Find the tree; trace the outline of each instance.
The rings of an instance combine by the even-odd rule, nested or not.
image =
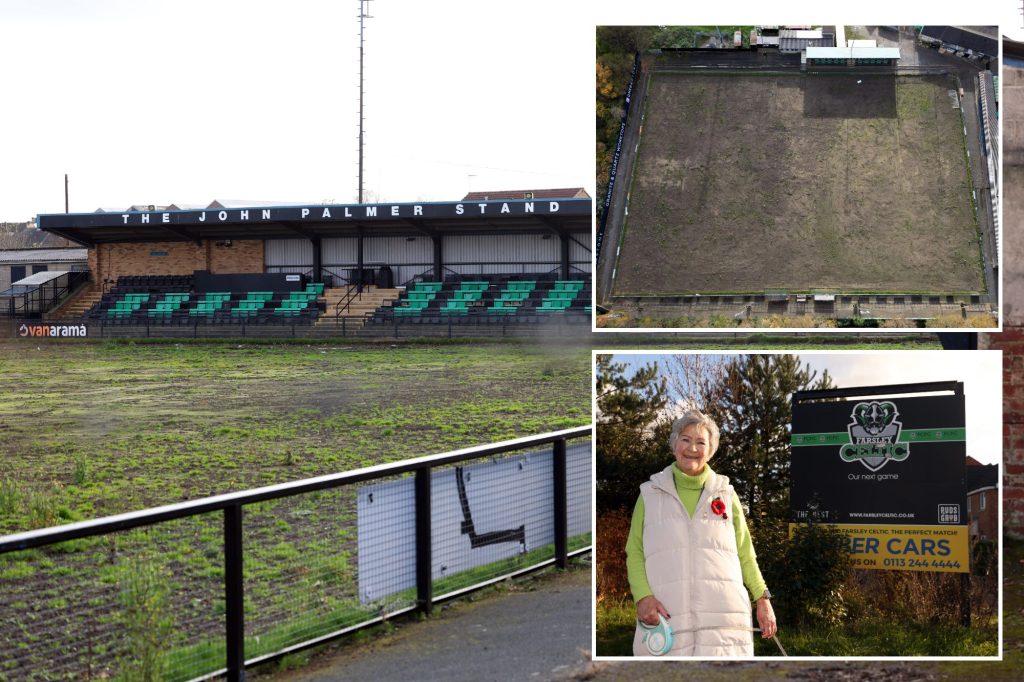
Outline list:
[[[808,367],[803,367],[797,355],[745,355],[733,358],[725,364],[720,392],[708,406],[708,412],[718,423],[722,434],[719,449],[713,460],[715,470],[729,477],[749,512],[753,526],[762,516],[767,520],[785,520],[789,518],[791,396],[795,391],[832,388],[832,382],[826,370],[820,378]]]
[[[597,31],[597,53],[602,54],[610,52],[627,53],[633,53],[646,50],[649,45],[656,31],[655,27],[643,26],[598,26]]]
[[[657,363],[644,366],[627,377],[627,366],[622,363],[614,363],[610,355],[598,355],[596,378],[597,400],[597,434],[596,455],[597,503],[599,511],[631,508],[639,493],[639,485],[672,460],[667,447],[667,437],[670,424],[664,413],[668,400],[665,378],[659,376]]]
[[[596,64],[596,73],[597,91],[600,98],[613,99],[619,96],[617,85],[613,80],[613,73],[612,68],[602,63],[600,60]],[[601,103],[600,99],[597,102]]]
[[[53,247],[64,246],[70,244],[67,240],[37,229],[33,222],[0,222],[0,249],[19,249]]]
[[[637,370],[630,378],[625,375],[626,364],[612,362],[612,355],[597,355],[597,386],[598,420],[600,424],[622,425],[635,429],[641,429],[657,420],[667,401],[665,379],[659,377],[658,366],[654,363]]]
[[[726,364],[713,356],[700,354],[677,354],[669,357],[667,364],[667,374],[668,384],[675,402],[707,413],[709,406],[715,404],[723,392]]]
[[[625,103],[625,95],[639,42],[643,42],[649,30],[643,27],[598,27],[598,53],[596,65],[596,112],[598,184],[597,188],[599,197],[605,193],[613,154],[616,144]],[[607,32],[608,40],[602,43],[602,36]]]

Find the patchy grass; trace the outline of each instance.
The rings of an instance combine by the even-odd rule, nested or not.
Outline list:
[[[19,531],[329,473],[590,423],[590,349],[565,345],[492,344],[373,346],[88,343],[40,345],[0,342],[0,369],[7,380],[0,394],[0,533]],[[1,649],[19,652],[0,665],[0,680],[33,669],[72,670],[110,679],[189,679],[223,665],[223,559],[221,514],[208,514],[123,533],[67,542],[43,549],[0,555]],[[364,604],[359,598],[355,487],[349,487],[245,507],[247,653],[253,656],[366,620],[394,607],[389,603]],[[454,589],[489,571],[525,565],[553,549],[542,547],[508,561],[456,575],[437,588]],[[36,640],[76,649],[77,661],[48,662],[54,653]],[[140,555],[159,558],[151,575],[131,562]],[[174,594],[173,606],[162,601],[164,594]]]
[[[1024,666],[1024,541],[1004,539],[1002,549],[1003,555],[1003,660],[997,663],[950,662],[938,665],[942,680],[984,679],[989,682],[1008,680],[1019,680]]]
[[[649,82],[643,130],[631,185],[628,225],[622,241],[613,295],[617,297],[725,292],[757,293],[766,289],[927,292],[980,292],[985,290],[960,117],[947,94],[956,84],[946,77],[833,74],[697,74],[654,71]]]
[[[595,656],[632,656],[632,641],[636,625],[635,607],[631,601],[627,600],[622,602],[605,602],[599,603],[596,612],[596,641]]]
[[[578,347],[495,344],[385,347],[195,344],[57,344],[40,346],[8,341],[0,344],[0,371],[6,379],[0,395],[0,532],[11,532],[77,518],[87,518],[392,461],[588,423],[590,419],[590,350]]]
[[[911,657],[952,656],[961,657],[997,655],[997,630],[995,622],[969,629],[946,625],[894,621],[890,619],[875,618],[857,620],[838,627],[798,629],[781,623],[779,638],[789,656],[829,657],[854,657],[877,656]],[[597,609],[597,656],[631,656],[635,624],[635,610],[631,601],[602,605]],[[755,632],[755,656],[782,656],[773,641],[763,641]],[[957,679],[966,679],[971,676],[962,676]]]

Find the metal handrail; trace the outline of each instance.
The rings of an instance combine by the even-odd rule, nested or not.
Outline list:
[[[104,534],[212,512],[235,506],[282,498],[409,472],[428,467],[434,467],[564,440],[591,435],[591,426],[587,425],[538,435],[519,438],[427,456],[243,491],[213,496],[185,502],[42,529],[34,530],[0,537],[0,554],[8,552],[40,547],[69,540]]]
[[[69,271],[54,279],[37,286],[32,290],[10,296],[7,314],[10,318],[24,317],[30,314],[41,314],[52,309],[56,306],[77,287],[89,280],[90,273],[86,271]],[[16,305],[15,299],[22,298],[21,303]],[[30,305],[37,310],[29,311]],[[38,294],[38,298],[32,298]]]
[[[350,307],[352,302],[357,299],[361,299],[362,295],[362,287],[361,283],[352,284],[350,281],[346,288],[346,292],[343,298],[339,299],[335,306],[335,316],[336,320],[342,316],[342,312]]]
[[[51,308],[63,303],[62,296],[69,296],[74,289],[79,286],[86,283],[91,279],[91,275],[89,271],[70,271],[68,274],[67,283],[64,287],[54,292],[54,297],[50,305]]]
[[[471,263],[457,263],[453,265],[466,266],[508,266],[506,272],[486,274],[480,272],[478,276],[489,277],[507,275],[521,276],[530,274],[539,276],[555,273],[561,270],[561,264],[547,261],[535,261],[523,263],[510,263],[502,261],[479,261]],[[431,267],[421,272],[415,274],[399,286],[408,286],[419,278],[433,277],[435,268]],[[581,266],[589,266],[589,261],[576,260],[570,262],[570,269],[590,275],[588,271],[583,270]],[[460,275],[464,277],[470,277],[474,275],[458,271],[446,265],[442,267],[446,274]],[[554,266],[546,271],[526,271],[527,266]],[[519,272],[512,272],[513,266],[519,266]]]
[[[174,504],[0,537],[0,554],[42,547],[70,540],[92,537],[220,511],[224,514],[224,561],[226,666],[197,679],[224,675],[231,682],[243,681],[245,667],[274,658],[379,621],[384,615],[327,636],[290,646],[274,654],[263,655],[247,661],[245,657],[243,550],[243,507],[250,504],[290,497],[399,474],[415,472],[417,605],[401,611],[420,610],[430,615],[434,600],[431,572],[431,524],[430,481],[432,468],[551,443],[553,448],[554,516],[555,527],[554,558],[533,567],[552,564],[565,568],[569,556],[589,551],[589,547],[568,551],[566,441],[591,436],[592,426],[588,425],[534,436],[520,438],[386,464]]]
[[[434,268],[432,264],[430,267],[423,271],[414,275],[400,285],[402,287],[407,287],[419,278],[434,274]],[[447,266],[443,266],[444,270],[452,274],[459,274],[458,272]]]

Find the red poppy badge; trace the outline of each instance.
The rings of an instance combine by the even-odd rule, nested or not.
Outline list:
[[[726,512],[726,506],[720,497],[715,497],[711,503],[711,510],[715,515],[720,516],[724,519],[728,520],[728,516]]]

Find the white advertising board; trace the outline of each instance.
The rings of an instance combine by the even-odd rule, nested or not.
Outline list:
[[[490,461],[484,461],[435,471],[431,476],[432,538],[432,578],[436,580],[518,555],[554,542],[552,450],[548,449]],[[415,586],[415,502],[414,477],[362,487],[358,494],[358,560],[360,601],[365,605]],[[569,537],[590,532],[591,472],[592,449],[590,441],[567,446],[567,500]]]

